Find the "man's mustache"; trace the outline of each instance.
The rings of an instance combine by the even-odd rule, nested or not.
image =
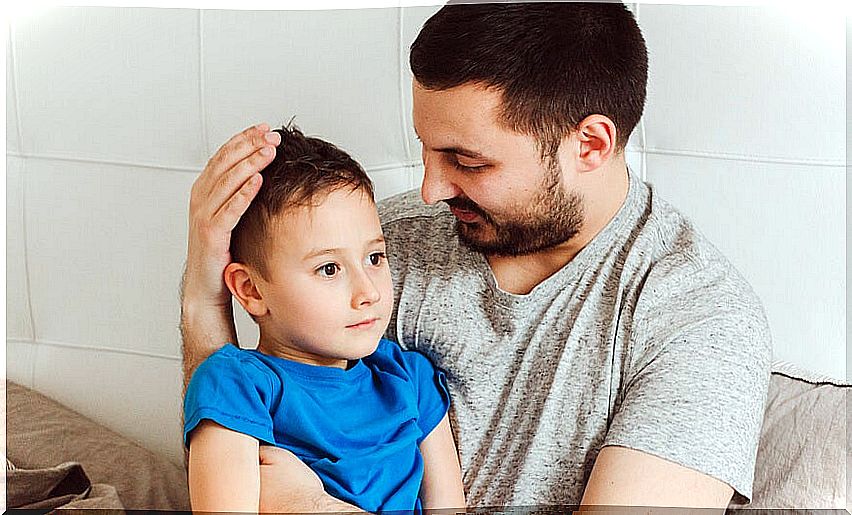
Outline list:
[[[449,207],[461,210],[472,212],[477,214],[488,222],[490,219],[489,215],[475,203],[469,199],[461,197],[454,197],[454,198],[443,200]]]

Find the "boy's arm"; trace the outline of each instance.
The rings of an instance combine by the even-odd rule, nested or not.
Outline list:
[[[280,143],[280,134],[269,131],[269,125],[262,124],[245,130],[231,138],[211,158],[192,186],[189,207],[189,222],[187,259],[181,287],[181,323],[184,389],[196,367],[207,357],[226,342],[237,342],[231,306],[231,296],[223,281],[223,272],[231,260],[229,249],[231,232],[258,191],[262,180],[259,171],[271,162],[275,154],[275,146]]]
[[[260,490],[260,476],[258,454],[258,441],[253,437],[236,432],[208,420],[202,420],[190,435],[190,445],[188,466],[189,470],[188,478],[191,507],[193,511],[212,512],[240,512],[257,513],[259,508]]]
[[[424,509],[459,508],[465,508],[465,501],[460,466],[455,445],[447,414],[428,436],[421,442],[420,447],[424,462],[424,474],[420,492],[420,498]]]

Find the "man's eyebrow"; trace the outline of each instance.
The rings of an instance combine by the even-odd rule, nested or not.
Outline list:
[[[435,149],[435,150],[442,153],[449,153],[464,156],[473,159],[487,159],[484,155],[478,152],[461,147],[443,147]]]

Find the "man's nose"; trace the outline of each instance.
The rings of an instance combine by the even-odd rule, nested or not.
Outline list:
[[[421,188],[421,195],[425,203],[431,205],[443,200],[457,197],[460,192],[459,188],[452,182],[448,173],[438,159],[434,159],[424,154],[424,176]]]

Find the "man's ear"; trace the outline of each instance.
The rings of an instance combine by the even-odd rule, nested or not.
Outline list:
[[[256,286],[255,279],[258,273],[241,263],[231,263],[225,267],[224,276],[224,280],[231,293],[249,314],[255,317],[260,317],[268,313],[268,308],[260,292]]]
[[[576,131],[573,132],[579,144],[579,151],[577,155],[578,172],[592,171],[601,167],[614,156],[616,148],[616,128],[613,121],[606,116],[594,114],[587,117],[580,122]]]

